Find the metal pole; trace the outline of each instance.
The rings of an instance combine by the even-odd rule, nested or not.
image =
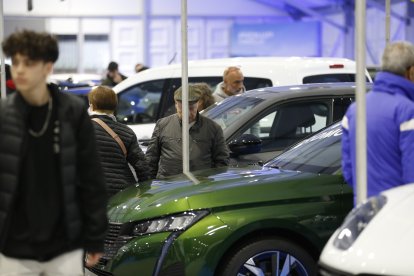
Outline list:
[[[150,1],[148,0],[142,0],[142,23],[143,27],[142,38],[143,59],[142,61],[143,65],[148,66],[150,66],[149,57],[148,59],[149,51],[149,45],[151,41],[150,36],[150,15],[151,11],[150,6]]]
[[[183,173],[186,174],[189,172],[189,119],[188,96],[188,69],[187,36],[187,0],[181,0],[181,50],[182,54],[181,58],[182,80],[182,135],[183,165]]]
[[[192,174],[189,169],[189,117],[188,94],[188,50],[187,27],[187,0],[181,0],[181,50],[182,54],[181,58],[182,76],[182,105],[183,109],[182,128],[182,134],[183,142],[182,140],[183,156],[183,173],[191,180],[198,185],[199,182]]]
[[[366,85],[365,70],[366,56],[365,49],[366,25],[365,21],[366,13],[366,0],[357,0],[356,3],[356,57],[357,70],[356,83],[356,103],[357,107],[356,118],[356,145],[357,187],[356,193],[357,197],[357,203],[363,202],[367,196],[367,149],[366,110]]]
[[[78,56],[77,73],[84,73],[84,67],[85,69],[84,62],[84,45],[85,39],[84,28],[83,23],[84,25],[84,21],[82,18],[78,18],[78,31],[77,40],[78,52]]]
[[[386,0],[385,11],[386,15],[385,20],[385,35],[386,45],[388,45],[390,41],[390,19],[391,9],[390,0]]]
[[[0,55],[1,65],[0,69],[1,73],[1,87],[0,85],[1,91],[1,99],[5,99],[6,97],[6,83],[5,64],[5,60],[3,52],[1,46],[0,49]],[[0,41],[2,42],[4,39],[4,18],[3,5],[3,1],[1,0],[0,3],[0,29]]]
[[[355,1],[347,0],[345,1],[344,2],[344,9],[345,25],[347,26],[347,30],[344,34],[344,57],[347,58],[351,59],[355,59],[356,56],[355,51],[356,26],[355,25]]]

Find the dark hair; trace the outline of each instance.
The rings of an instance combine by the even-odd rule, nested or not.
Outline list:
[[[58,44],[56,37],[50,34],[44,32],[40,33],[28,30],[22,30],[12,34],[3,41],[2,46],[4,54],[8,57],[12,57],[19,54],[26,56],[31,60],[49,62],[55,62],[58,58],[59,53]]]
[[[110,88],[106,86],[98,86],[90,91],[88,95],[88,99],[90,104],[92,104],[93,108],[98,110],[115,111],[118,101],[116,93]]]
[[[110,71],[114,71],[118,70],[118,64],[116,62],[112,61],[108,64],[108,66],[107,70]]]

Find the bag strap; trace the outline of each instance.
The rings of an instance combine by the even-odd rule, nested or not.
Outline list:
[[[121,149],[124,155],[127,156],[127,152],[126,148],[124,144],[118,135],[102,120],[98,118],[92,118],[92,120],[96,122],[105,130],[106,130],[109,135],[117,142]]]

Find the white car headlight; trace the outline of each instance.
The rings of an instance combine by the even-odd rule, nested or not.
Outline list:
[[[345,219],[343,224],[339,229],[334,240],[333,245],[337,248],[343,250],[347,250],[355,241],[368,224],[378,213],[386,203],[386,197],[382,195],[370,198],[365,202],[357,206],[349,213]]]
[[[133,228],[132,233],[135,236],[144,235],[152,233],[167,232],[180,231],[184,231],[209,213],[207,212],[209,211],[204,210],[200,211],[196,211],[186,212],[152,220],[136,223]]]

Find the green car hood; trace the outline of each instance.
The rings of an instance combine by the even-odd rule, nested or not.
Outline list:
[[[109,221],[122,223],[164,216],[189,210],[223,208],[230,208],[234,206],[257,204],[282,200],[293,200],[314,195],[319,197],[320,191],[308,182],[317,178],[317,183],[322,184],[327,181],[331,182],[334,177],[338,182],[338,176],[318,175],[293,171],[286,171],[270,168],[253,166],[241,169],[235,168],[212,169],[195,172],[194,176],[201,182],[196,184],[189,180],[183,175],[163,180],[155,180],[127,188],[111,198],[108,208]]]

